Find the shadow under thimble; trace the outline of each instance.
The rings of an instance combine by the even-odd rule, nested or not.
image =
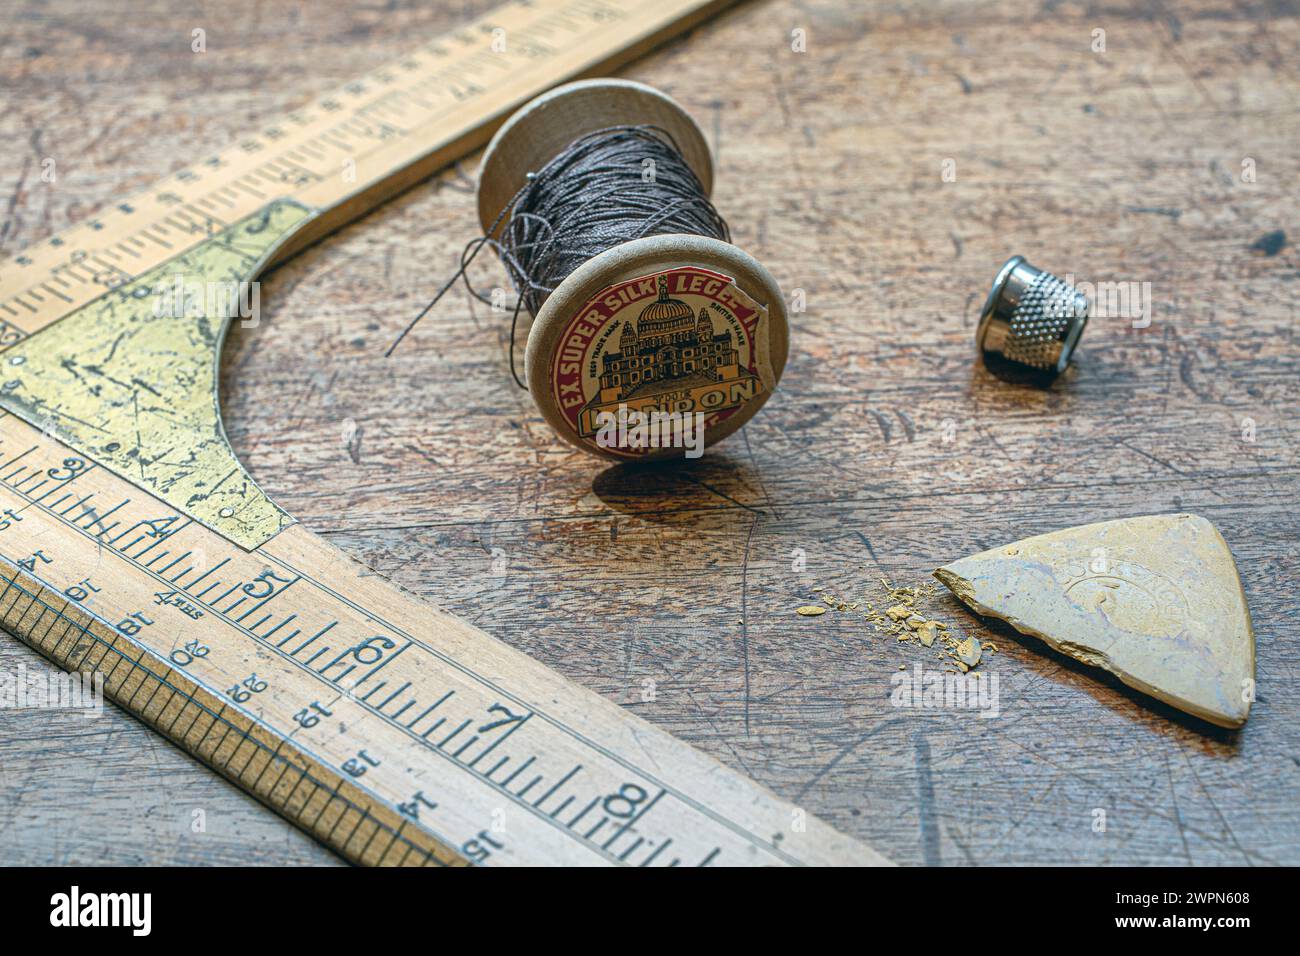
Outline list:
[[[1067,368],[1088,319],[1089,303],[1084,295],[1052,274],[1034,267],[1021,256],[1013,256],[999,270],[983,310],[975,338],[986,368],[997,377],[1007,382],[1047,387]]]

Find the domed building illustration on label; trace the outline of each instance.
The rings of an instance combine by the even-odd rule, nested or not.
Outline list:
[[[670,297],[667,276],[658,276],[658,298],[642,310],[635,323],[624,319],[617,341],[617,350],[604,353],[598,391],[582,410],[580,421],[582,434],[594,434],[598,427],[597,414],[606,411],[617,414],[619,405],[645,412],[712,413],[736,407],[763,390],[758,378],[740,365],[739,351],[730,328],[718,334],[706,307],[697,313],[686,302]]]

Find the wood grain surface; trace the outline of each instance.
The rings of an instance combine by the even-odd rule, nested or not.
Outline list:
[[[745,3],[624,71],[677,97],[708,132],[717,162],[715,198],[740,244],[808,303],[793,319],[791,360],[778,393],[748,426],[697,463],[613,468],[562,445],[508,375],[506,321],[458,292],[429,316],[390,360],[383,351],[446,275],[476,226],[472,157],[299,256],[263,279],[261,325],[233,331],[223,356],[222,404],[233,446],[275,501],[376,570],[682,737],[903,863],[1300,864],[1297,619],[1300,361],[1296,338],[1300,77],[1300,16],[1293,5],[1196,0],[1178,4],[761,0]],[[0,254],[7,256],[230,141],[240,133],[490,7],[492,3],[103,3],[0,1]],[[796,618],[818,584],[867,595],[878,578],[919,584],[936,565],[1017,538],[1089,521],[1185,509],[1213,520],[1235,552],[1258,635],[1258,699],[1245,730],[1232,734],[1184,716],[935,595],[928,611],[1002,648],[982,670],[999,678],[1001,716],[891,707],[889,676],[929,657],[845,615]],[[0,863],[333,863],[335,858],[121,712],[92,720],[62,712],[0,712]],[[1088,326],[1072,371],[1049,392],[1000,384],[974,362],[972,339],[979,308],[997,265],[1015,251],[1062,276],[1150,284],[1150,324],[1100,315]],[[0,670],[49,666],[12,639],[1,638]],[[505,283],[497,265],[475,271],[480,287]],[[193,29],[206,30],[207,53],[190,52]],[[806,31],[806,53],[791,50],[793,30]]]

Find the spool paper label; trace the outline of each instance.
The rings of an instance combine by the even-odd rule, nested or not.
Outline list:
[[[631,459],[664,448],[690,446],[694,428],[708,430],[763,394],[772,380],[767,346],[768,310],[744,293],[730,277],[691,265],[635,278],[604,288],[577,310],[564,332],[549,367],[554,400],[583,442]]]

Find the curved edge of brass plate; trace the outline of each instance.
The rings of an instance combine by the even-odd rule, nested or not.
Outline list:
[[[220,411],[218,380],[222,346],[232,321],[260,301],[256,278],[318,216],[318,211],[293,200],[278,199],[219,231],[186,251],[111,290],[0,353],[0,406],[247,550],[255,549],[294,521],[252,479],[229,445]]]

